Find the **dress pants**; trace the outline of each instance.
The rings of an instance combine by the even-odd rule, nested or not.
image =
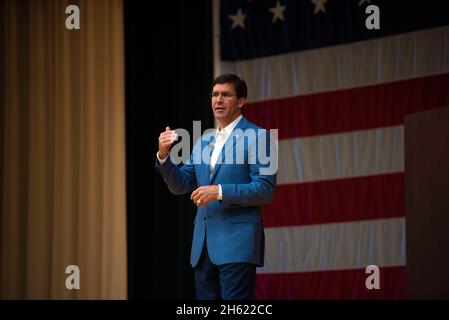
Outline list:
[[[249,263],[232,263],[220,265],[215,265],[210,261],[205,242],[200,259],[194,270],[197,300],[254,300],[255,285],[256,265]]]

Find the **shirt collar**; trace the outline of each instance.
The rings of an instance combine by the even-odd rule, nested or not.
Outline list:
[[[216,133],[219,134],[224,134],[227,136],[229,136],[231,134],[235,127],[241,119],[242,117],[242,115],[239,115],[234,121],[229,124],[224,128],[220,130],[219,129],[217,126]]]

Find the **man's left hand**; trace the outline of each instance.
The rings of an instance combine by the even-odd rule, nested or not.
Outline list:
[[[211,202],[218,199],[219,189],[218,185],[208,185],[206,186],[202,186],[193,191],[191,195],[191,200],[198,206],[202,205],[204,207]]]

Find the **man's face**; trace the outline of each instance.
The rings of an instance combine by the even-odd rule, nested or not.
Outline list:
[[[246,100],[245,98],[237,98],[233,83],[226,83],[224,84],[217,84],[213,87],[212,94],[212,107],[215,119],[218,121],[221,127],[225,126],[232,122],[241,112],[241,108],[244,104]]]

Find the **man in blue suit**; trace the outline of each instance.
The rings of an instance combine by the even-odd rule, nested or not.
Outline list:
[[[214,116],[218,125],[215,131],[202,136],[196,143],[189,161],[181,167],[175,166],[170,156],[170,148],[176,139],[176,133],[168,127],[160,135],[156,166],[172,193],[177,194],[191,193],[191,198],[198,208],[196,216],[190,261],[195,273],[197,299],[223,299],[227,300],[254,299],[256,267],[264,264],[264,233],[261,215],[261,205],[271,202],[275,192],[277,163],[273,171],[273,163],[267,163],[267,153],[271,161],[277,161],[277,153],[274,142],[264,129],[259,128],[242,116],[241,109],[246,102],[247,88],[245,81],[232,74],[224,74],[215,78],[212,85],[211,104]]]

